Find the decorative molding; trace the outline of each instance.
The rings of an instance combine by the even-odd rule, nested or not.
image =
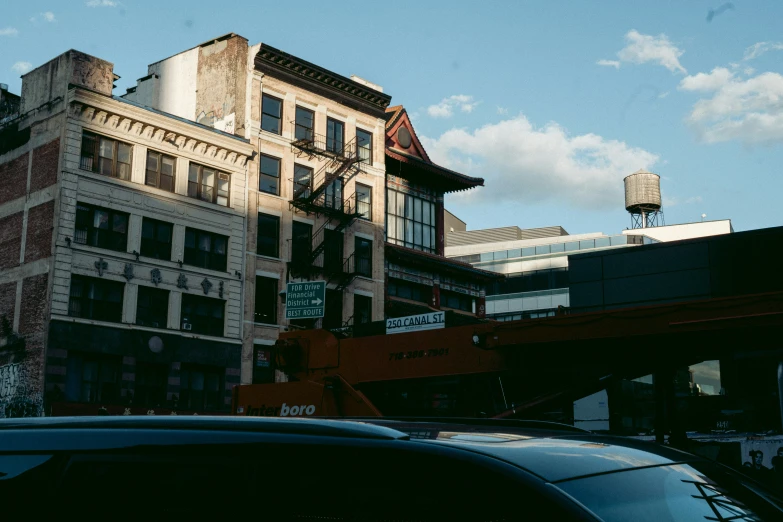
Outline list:
[[[147,121],[141,121],[125,115],[90,106],[80,101],[72,101],[69,110],[70,116],[76,119],[106,128],[110,130],[124,132],[151,141],[160,143],[164,142],[181,151],[189,152],[234,168],[244,168],[253,152],[246,154],[192,137],[170,128],[164,128]]]

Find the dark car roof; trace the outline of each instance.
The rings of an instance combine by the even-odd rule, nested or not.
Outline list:
[[[204,442],[195,432],[211,432],[213,442],[247,442],[258,434],[298,435],[395,441],[444,446],[482,454],[511,463],[551,482],[560,481],[582,476],[693,461],[699,458],[674,449],[630,439],[597,435],[565,425],[544,422],[482,421],[454,419],[424,420],[373,418],[344,420],[309,418],[282,418],[143,416],[122,417],[77,417],[0,419],[0,433],[6,449],[25,450],[67,449],[74,444],[81,449],[129,443],[144,444],[155,443],[157,438],[164,444]],[[46,433],[53,430],[60,434],[79,432],[79,438],[46,437]],[[224,436],[215,439],[214,432],[224,432]],[[123,433],[121,440],[112,435]],[[104,432],[104,436],[96,437],[97,432]],[[14,432],[18,437],[8,439]]]

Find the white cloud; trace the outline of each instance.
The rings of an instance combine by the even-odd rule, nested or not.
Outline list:
[[[685,204],[702,203],[704,199],[700,196],[694,196],[687,198],[684,202]]]
[[[783,43],[779,42],[759,42],[747,48],[746,49],[742,60],[751,60],[756,58],[769,51],[778,50],[783,50]]]
[[[610,67],[614,67],[617,69],[621,68],[620,67],[620,62],[615,60],[611,60],[601,59],[596,62],[597,65]]]
[[[735,74],[723,67],[716,67],[709,73],[700,73],[685,77],[680,83],[678,88],[682,90],[691,91],[712,91],[720,88],[732,80]]]
[[[115,7],[121,4],[116,0],[87,0],[86,5],[90,7]]]
[[[427,112],[431,117],[438,118],[448,118],[452,116],[455,109],[457,108],[463,112],[470,113],[480,102],[474,101],[472,96],[459,94],[461,95],[453,95],[447,98],[445,98],[439,103],[428,107]]]
[[[661,99],[665,98],[670,94],[669,90],[658,95],[658,98]]]
[[[16,28],[10,27],[6,27],[1,29],[0,30],[0,36],[17,36],[19,32]]]
[[[12,65],[11,69],[16,72],[20,74],[24,74],[33,69],[32,63],[25,61],[17,61]]]
[[[508,113],[508,109],[507,108],[498,106],[497,109],[497,114],[500,115],[505,115]]]
[[[704,142],[711,143],[738,140],[748,144],[755,143],[783,143],[783,75],[771,72],[766,72],[747,79],[739,78],[725,68],[717,67],[710,73],[702,73],[684,78],[678,87],[682,90],[712,93],[712,97],[699,99],[694,105],[686,120]]]
[[[755,73],[755,69],[752,67],[745,67],[743,70],[743,74],[750,76],[754,74]]]
[[[627,43],[626,47],[619,51],[617,54],[621,62],[641,64],[649,62],[656,63],[665,67],[672,72],[679,72],[687,74],[686,69],[679,63],[679,58],[684,52],[674,45],[664,33],[657,36],[647,35],[642,34],[635,30],[631,30],[625,36]]]
[[[435,139],[423,138],[424,145],[433,161],[469,175],[486,178],[486,188],[468,193],[469,198],[480,198],[492,202],[508,201],[527,204],[534,204],[553,199],[559,203],[593,209],[615,206],[622,197],[622,178],[642,167],[649,168],[658,161],[658,156],[620,141],[607,139],[594,134],[572,135],[555,122],[537,129],[523,114],[497,123],[486,125],[471,132],[464,129],[451,129]]]
[[[30,18],[30,22],[36,23],[40,20],[51,23],[57,21],[54,12],[48,11],[39,14]]]

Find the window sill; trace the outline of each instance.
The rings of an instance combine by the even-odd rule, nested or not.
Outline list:
[[[280,329],[282,325],[273,324],[269,323],[263,323],[252,321],[247,321],[249,322],[255,326],[261,327],[268,328]]]
[[[257,258],[272,261],[279,262],[283,262],[283,258],[267,256],[251,252],[247,252],[249,253]]]

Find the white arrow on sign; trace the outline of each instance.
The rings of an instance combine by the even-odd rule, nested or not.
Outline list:
[[[318,299],[314,300],[312,300],[312,304],[319,305],[323,302],[319,297]]]

